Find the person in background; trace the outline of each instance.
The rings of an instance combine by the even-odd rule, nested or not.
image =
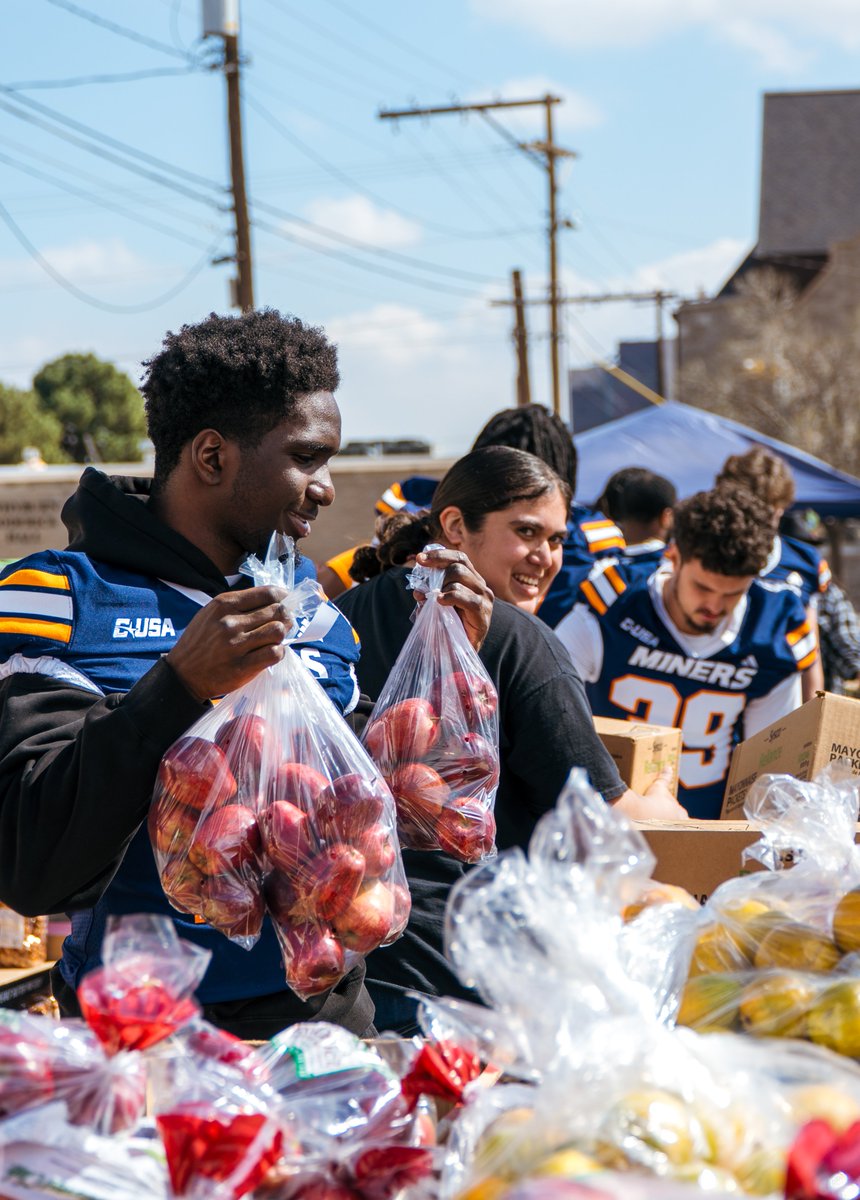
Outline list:
[[[584,681],[593,711],[599,715],[681,728],[682,732],[679,799],[692,817],[719,818],[733,745],[795,709],[801,701],[800,675],[817,657],[815,639],[800,599],[790,588],[770,588],[759,578],[774,539],[769,505],[741,488],[723,487],[691,496],[674,507],[674,536],[663,562],[649,578],[635,577],[618,565],[597,564],[581,588],[580,601],[555,630]]]
[[[825,690],[837,694],[845,694],[847,684],[857,684],[860,676],[860,618],[850,599],[834,577],[819,596],[817,609],[820,653],[822,662]],[[808,544],[819,549],[827,538],[818,515],[813,510],[799,511],[795,510],[784,515],[780,523],[780,534]]]
[[[377,546],[360,552],[353,569],[363,583],[339,597],[337,602],[362,639],[362,655],[357,669],[361,691],[376,700],[410,631],[414,600],[406,585],[406,566],[429,543],[441,543],[462,558],[462,574],[486,588],[491,604],[491,620],[478,652],[499,693],[500,779],[495,808],[498,847],[526,846],[537,819],[554,806],[572,766],[583,766],[603,798],[632,815],[677,818],[685,815],[661,778],[641,797],[627,789],[595,731],[582,682],[551,630],[531,615],[560,565],[570,501],[569,487],[541,459],[513,448],[496,446],[474,451],[455,463],[440,483],[429,514],[391,516]],[[413,1033],[415,1005],[405,994],[410,990],[476,999],[457,979],[444,957],[442,933],[447,892],[467,868],[443,853],[403,851],[414,906],[409,926],[398,944],[368,957],[368,985],[378,1009],[377,1026]]]
[[[415,475],[391,484],[376,502],[375,511],[377,521],[397,512],[422,512],[429,508],[438,480],[427,476]],[[350,571],[358,546],[354,546],[317,565],[317,578],[329,598],[333,599],[355,584]]]
[[[330,990],[305,1002],[286,988],[279,944],[268,918],[255,948],[247,952],[216,930],[174,911],[163,893],[146,825],[161,755],[217,700],[291,652],[313,673],[341,713],[355,706],[358,690],[353,670],[359,652],[352,628],[331,604],[287,650],[282,588],[251,586],[238,569],[248,553],[264,554],[273,530],[304,539],[320,508],[334,501],[328,463],[340,444],[340,415],[333,394],[339,381],[335,348],[320,330],[270,310],[235,317],[213,316],[168,335],[148,364],[142,387],[155,458],[154,479],[111,478],[90,467],[62,512],[71,545],[33,554],[0,573],[0,898],[22,914],[68,911],[72,928],[51,982],[63,1016],[78,1014],[75,990],[83,975],[98,964],[106,919],[140,911],[170,916],[180,936],[212,951],[212,959],[197,994],[208,1020],[244,1038],[267,1038],[294,1021],[325,1019],[363,1036],[372,1029],[373,1011],[361,964]],[[311,565],[304,559],[296,568],[300,580]]]
[[[782,516],[795,500],[795,484],[790,470],[782,458],[761,446],[755,446],[745,453],[731,456],[727,459],[716,479],[716,484],[738,485],[754,493],[768,504],[773,515],[774,535],[770,553],[760,576],[769,584],[791,588],[801,599],[806,609],[808,619],[817,637],[819,596],[827,590],[831,577],[827,562],[813,546],[776,532]],[[825,686],[821,656],[804,673],[802,684],[803,701],[808,700]]]
[[[649,574],[658,566],[664,555],[672,527],[673,507],[677,500],[676,488],[668,479],[645,468],[627,467],[615,472],[608,480],[598,504],[616,524],[623,534],[625,545],[618,553],[619,561],[626,566]]]

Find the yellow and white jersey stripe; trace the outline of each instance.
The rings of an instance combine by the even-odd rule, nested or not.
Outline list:
[[[590,552],[594,554],[613,549],[623,549],[626,544],[625,539],[620,529],[612,520],[605,518],[598,520],[588,520],[580,523],[580,528],[585,538]]]
[[[817,640],[816,635],[807,619],[800,625],[787,633],[786,638],[796,662],[799,670],[804,670],[815,662],[817,655]]]
[[[68,575],[29,568],[21,568],[0,579],[0,634],[15,634],[40,637],[69,644],[73,629],[74,609],[70,581]]]
[[[607,558],[597,563],[581,586],[581,591],[590,606],[600,615],[605,614],[608,609],[627,588],[627,584],[617,568],[617,559]]]

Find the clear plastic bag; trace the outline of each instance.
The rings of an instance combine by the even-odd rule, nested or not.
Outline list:
[[[105,1135],[126,1132],[136,1127],[144,1115],[146,1084],[144,1063],[140,1053],[122,1052],[108,1058],[96,1036],[83,1022],[70,1020],[59,1023],[49,1018],[0,1009],[0,1142],[6,1137],[2,1122],[18,1114],[40,1108],[53,1102],[63,1102],[67,1121]]]
[[[426,1112],[404,1095],[399,1076],[376,1049],[344,1030],[322,1022],[296,1025],[278,1035],[257,1053],[269,1086],[277,1090],[287,1126],[298,1135],[286,1151],[280,1170],[282,1178],[272,1200],[346,1200],[347,1196],[369,1200],[388,1200],[408,1187],[410,1197],[423,1190],[435,1173],[434,1128]]]
[[[454,610],[437,602],[445,572],[416,566],[406,580],[411,588],[427,595],[378,699],[361,739],[389,784],[396,801],[400,843],[408,849],[441,850],[461,861],[474,863],[495,853],[495,822],[493,807],[499,778],[497,693]]]
[[[192,1056],[178,1060],[174,1071],[155,1099],[156,1127],[164,1145],[173,1195],[198,1200],[237,1200],[257,1187],[280,1162],[289,1135],[276,1095],[264,1085],[255,1086],[245,1075],[221,1063]]]
[[[78,998],[83,1016],[110,1055],[122,1050],[144,1050],[171,1035],[199,1014],[200,1009],[192,994],[203,977],[211,957],[210,952],[180,938],[169,918],[153,914],[139,914],[122,917],[109,917],[102,946],[103,965],[89,972],[79,984]]]
[[[650,870],[652,860],[639,835],[574,773],[556,809],[538,822],[527,855],[513,850],[475,869],[454,887],[449,904],[446,947],[464,982],[474,983],[491,1008],[443,1000],[425,1001],[420,1020],[449,1020],[471,1034],[477,1051],[516,1081],[473,1093],[451,1132],[442,1185],[443,1198],[498,1200],[540,1194],[538,1181],[552,1189],[561,1180],[621,1196],[617,1172],[660,1177],[660,1184],[634,1194],[668,1196],[686,1183],[720,1195],[781,1195],[790,1145],[805,1121],[830,1114],[850,1123],[860,1107],[860,1067],[819,1047],[795,1042],[755,1041],[729,1033],[704,1037],[674,1026],[674,1015],[701,917],[682,904],[660,903],[625,923],[621,912]]]
[[[745,851],[745,860],[760,863],[768,869],[725,882],[713,893],[703,911],[677,1020],[701,1031],[738,1030],[757,1036],[804,1038],[851,1057],[860,1057],[860,851],[854,843],[860,785],[847,769],[836,762],[812,781],[802,782],[787,776],[764,776],[755,783],[746,804],[747,817],[762,830],[761,839]]]
[[[150,817],[150,833],[164,890],[175,908],[196,915],[247,949],[257,941],[266,911],[273,920],[283,954],[288,985],[303,999],[329,989],[364,955],[399,936],[408,921],[410,900],[397,839],[394,801],[380,773],[322,689],[293,652],[226,697],[169,749],[163,760]],[[317,581],[308,579],[293,587],[294,563],[291,540],[274,535],[265,563],[251,557],[245,568],[256,584],[282,585],[288,592],[283,604],[293,623],[291,637],[300,635],[325,601]]]

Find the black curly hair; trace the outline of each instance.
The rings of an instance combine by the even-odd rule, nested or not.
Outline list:
[[[577,453],[570,433],[561,418],[539,404],[530,404],[525,406],[503,410],[491,417],[478,435],[472,447],[473,451],[490,446],[507,446],[527,452],[543,460],[569,485],[572,494],[576,492],[577,474]]]
[[[141,388],[144,397],[148,431],[155,449],[154,487],[162,486],[179,461],[183,446],[204,428],[212,428],[245,446],[254,446],[289,414],[297,398],[318,391],[335,391],[339,383],[336,347],[328,341],[323,331],[270,308],[237,316],[211,315],[199,323],[182,326],[179,332],[166,334],[161,350],[142,365],[147,369]]]
[[[674,510],[673,536],[682,560],[698,559],[706,571],[734,577],[757,576],[767,563],[775,535],[775,524],[773,511],[769,504],[755,494],[736,486],[722,485],[710,491],[699,492],[677,504]]]

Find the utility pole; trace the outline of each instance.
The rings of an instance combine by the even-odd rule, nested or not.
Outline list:
[[[231,304],[245,313],[254,310],[253,266],[245,180],[240,96],[240,59],[238,42],[239,22],[238,0],[203,0],[203,36],[220,36],[224,44],[223,70],[226,78],[232,192],[235,217],[235,247],[236,279],[231,281]]]
[[[561,411],[560,364],[560,339],[557,238],[558,227],[557,202],[556,159],[564,157],[576,157],[575,153],[554,145],[552,107],[562,102],[562,97],[547,94],[542,97],[520,100],[503,100],[396,110],[379,110],[379,119],[397,119],[420,116],[426,117],[457,113],[478,113],[506,138],[540,164],[546,172],[548,185],[548,224],[550,335],[550,361],[553,411],[559,416]],[[491,111],[527,107],[543,106],[545,110],[545,136],[543,140],[527,143],[519,142],[508,130],[490,117]]]
[[[521,273],[518,269],[512,271],[515,319],[514,335],[517,357],[517,407],[525,407],[531,403],[531,396],[528,354],[527,330],[525,316]]]
[[[568,304],[597,305],[614,302],[654,303],[656,312],[656,395],[662,399],[665,394],[665,386],[664,353],[665,347],[663,325],[663,307],[671,301],[679,298],[677,293],[658,289],[653,291],[641,292],[625,292],[598,294],[585,294],[557,297],[557,306]],[[489,303],[494,307],[505,307],[515,303],[509,300],[493,300]],[[539,300],[521,300],[520,304],[540,304],[545,302]],[[624,382],[631,378],[626,376]]]

